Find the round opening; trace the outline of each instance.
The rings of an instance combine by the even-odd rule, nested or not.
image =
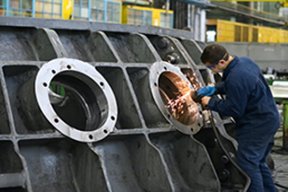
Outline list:
[[[158,82],[159,86],[159,90],[162,100],[163,101],[171,116],[175,119],[183,124],[188,125],[190,125],[194,123],[197,119],[199,111],[197,104],[193,101],[190,95],[191,90],[189,85],[188,82],[183,79],[178,75],[175,73],[167,71],[166,71],[162,73],[161,74]],[[169,116],[168,114],[168,118],[170,118]]]
[[[108,103],[106,98],[100,86],[87,76],[75,71],[65,71],[56,75],[52,80],[49,86],[50,89],[49,94],[49,99],[51,104],[53,108],[57,114],[64,122],[70,126],[75,128],[81,131],[92,131],[97,129],[102,126],[107,118],[108,114]],[[89,138],[92,139],[92,135],[89,135]],[[66,67],[69,68],[69,65]]]

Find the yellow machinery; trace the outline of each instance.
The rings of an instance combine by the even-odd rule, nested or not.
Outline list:
[[[73,12],[74,2],[73,0],[62,0],[62,19],[72,19]]]
[[[288,30],[279,29],[268,27],[251,25],[242,23],[223,20],[215,19],[209,19],[211,20],[207,20],[207,34],[209,34],[209,32],[214,31],[215,36],[214,41],[221,42],[248,42],[269,43],[288,43]]]
[[[169,10],[158,9],[145,7],[128,5],[123,5],[122,10],[122,22],[123,24],[144,25],[150,25],[171,28],[173,27],[173,11]]]

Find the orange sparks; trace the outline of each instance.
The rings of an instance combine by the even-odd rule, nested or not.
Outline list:
[[[190,90],[188,90],[185,94],[181,95],[179,95],[175,98],[177,99],[170,99],[167,104],[167,106],[172,115],[177,118],[178,116],[179,115],[184,114],[184,108],[187,101],[186,102],[186,98],[190,95]]]
[[[197,74],[193,73],[192,74],[188,72],[185,74],[187,78],[195,90],[198,90],[201,86],[197,78],[196,79],[196,75]]]
[[[173,89],[167,89],[167,87],[163,87],[166,88],[162,90],[162,99],[164,96],[165,100],[166,106],[170,113],[172,117],[176,119],[182,123],[187,125],[192,123],[195,122],[198,117],[199,113],[198,105],[193,100],[191,96],[191,92],[193,92],[199,89],[200,85],[194,73],[190,73],[186,74],[186,76],[189,81],[181,80],[177,79],[173,79]]]

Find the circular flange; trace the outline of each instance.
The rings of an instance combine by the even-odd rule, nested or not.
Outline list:
[[[109,135],[109,133],[113,131],[116,123],[118,112],[115,96],[111,88],[108,83],[100,73],[90,64],[75,59],[61,58],[52,60],[42,66],[37,74],[34,85],[35,87],[34,92],[35,90],[36,99],[40,109],[47,120],[59,131],[66,136],[72,139],[83,142],[94,142],[102,139]],[[91,115],[100,115],[101,120],[99,124],[95,125],[95,129],[86,131],[80,130],[68,124],[56,113],[49,98],[49,93],[51,97],[51,92],[49,85],[56,76],[61,76],[61,74],[65,74],[65,76],[69,76],[70,79],[76,79],[88,88],[91,93],[88,97],[93,97],[93,101],[98,102],[99,100],[97,97],[101,92],[100,101],[105,101],[105,106],[100,107],[100,112],[96,114],[88,114]],[[89,105],[95,105],[95,103],[89,103]],[[84,98],[81,95],[80,98]]]
[[[151,66],[149,80],[150,84],[150,88],[152,92],[153,97],[157,105],[161,112],[168,121],[172,124],[181,132],[185,134],[194,134],[198,132],[203,125],[202,115],[199,113],[199,109],[198,105],[194,102],[189,94],[189,90],[194,88],[192,86],[186,77],[181,71],[180,68],[170,64],[166,62],[156,62]],[[180,107],[180,111],[175,112],[175,109],[171,105],[171,101],[175,100],[180,96],[183,102]]]

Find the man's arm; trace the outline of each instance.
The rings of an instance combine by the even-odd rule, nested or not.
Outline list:
[[[235,81],[226,83],[225,88],[226,95],[225,99],[221,99],[217,96],[212,96],[210,99],[206,98],[202,98],[202,103],[203,105],[207,105],[208,109],[213,110],[220,113],[223,116],[231,116],[235,118],[239,118],[240,117],[244,114],[247,103],[248,94],[243,85],[241,81],[237,80]]]

